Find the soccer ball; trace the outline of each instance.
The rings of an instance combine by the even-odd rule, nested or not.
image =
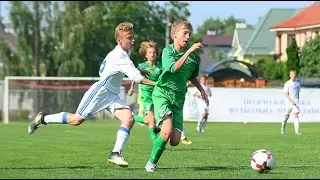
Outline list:
[[[261,149],[256,151],[252,154],[250,161],[251,161],[251,165],[252,169],[258,172],[259,173],[267,173],[271,171],[275,166],[275,161],[274,157],[271,152],[265,149]]]

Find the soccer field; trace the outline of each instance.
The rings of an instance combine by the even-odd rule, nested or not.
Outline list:
[[[114,165],[107,162],[107,158],[113,148],[117,130],[120,122],[114,120],[96,122],[88,121],[76,128],[69,125],[51,125],[42,127],[32,135],[27,134],[27,123],[11,123],[7,125],[1,124],[0,129],[1,134],[0,145],[1,152],[0,161],[0,178],[131,178],[241,178],[320,178],[320,171],[319,124],[302,123],[300,128],[303,135],[295,136],[292,123],[287,125],[287,135],[280,135],[280,124],[266,123],[250,123],[246,124],[240,123],[208,123],[204,134],[196,131],[196,123],[186,122],[184,126],[188,138],[194,142],[190,145],[181,144],[175,147],[168,146],[158,164],[158,172],[152,173],[145,172],[144,167],[151,152],[151,141],[147,131],[147,127],[136,124],[131,133],[129,141],[123,153],[125,160],[129,163],[129,167],[123,168]],[[256,150],[264,148],[272,151],[276,161],[276,168],[268,174],[259,174],[253,171],[250,166],[250,156]]]

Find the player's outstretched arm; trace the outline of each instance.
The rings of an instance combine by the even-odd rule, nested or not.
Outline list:
[[[200,91],[201,95],[201,96],[206,103],[209,104],[208,96],[207,95],[205,91],[202,87],[198,79],[196,77],[190,80],[194,86],[196,86],[199,91]]]
[[[182,57],[177,61],[175,61],[174,57],[172,54],[172,52],[168,52],[165,48],[162,54],[162,60],[163,68],[173,73],[180,70],[180,69],[184,63],[187,59],[190,54],[194,51],[204,46],[199,42],[192,45],[192,47],[188,49]]]
[[[145,78],[143,78],[143,80],[139,83],[153,86],[155,86],[155,82]]]
[[[203,46],[199,41],[198,43],[194,43],[180,59],[176,62],[174,66],[175,70],[176,71],[177,71],[181,68],[185,61],[192,52],[203,47]]]
[[[132,96],[134,87],[136,83],[133,81],[132,80],[130,88],[128,92],[128,95],[131,96]]]
[[[151,74],[151,72],[146,70],[142,70],[138,68],[136,68],[140,71],[141,75],[146,76],[150,76]]]

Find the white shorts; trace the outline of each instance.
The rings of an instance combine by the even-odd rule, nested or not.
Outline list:
[[[121,108],[125,108],[130,110],[130,108],[124,100],[120,98],[119,94],[117,94],[108,90],[102,86],[102,88],[96,81],[96,83],[92,85],[89,89],[84,95],[78,107],[76,112],[84,119],[86,119],[94,115],[100,111],[104,109],[108,110],[114,117],[115,110]]]
[[[201,114],[209,114],[209,106],[205,103],[206,102],[201,99],[200,98],[197,102],[198,107],[200,115]]]
[[[291,112],[295,113],[299,113],[300,111],[299,106],[297,105],[287,104],[286,107],[286,114],[290,114]]]

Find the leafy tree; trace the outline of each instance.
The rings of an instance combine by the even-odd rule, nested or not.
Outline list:
[[[301,71],[306,77],[319,77],[320,75],[320,38],[319,34],[316,38],[307,42],[306,43],[303,47],[300,55],[300,59]]]
[[[232,35],[234,31],[236,23],[239,23],[243,21],[234,18],[234,16],[231,16],[226,19],[222,20],[219,18],[213,18],[211,17],[205,20],[201,26],[197,28],[197,33],[201,35],[205,35],[206,34],[208,29],[211,28],[215,28],[216,30],[217,35]],[[249,24],[248,26],[250,26]]]
[[[286,67],[284,73],[285,71],[285,77],[289,78],[289,74],[290,70],[295,69],[297,73],[298,74],[299,74],[300,68],[299,50],[295,39],[293,39],[293,40],[287,48],[286,51],[288,60],[287,58],[287,60],[285,64]]]
[[[10,60],[11,64],[15,63],[21,65],[21,69],[12,69],[9,66],[10,53],[4,53],[6,61],[5,68],[5,73],[10,72],[11,74],[4,75],[35,75],[35,57],[39,58],[41,74],[48,76],[98,76],[99,67],[102,61],[108,52],[113,49],[116,43],[114,36],[114,29],[120,22],[127,21],[134,23],[135,39],[135,47],[132,52],[132,58],[136,64],[143,60],[138,54],[138,48],[141,42],[147,40],[155,40],[159,45],[159,49],[163,49],[165,44],[165,20],[167,11],[174,21],[179,19],[186,20],[190,15],[188,8],[188,3],[173,1],[169,2],[166,7],[161,7],[153,2],[116,2],[112,1],[102,2],[95,1],[87,2],[74,1],[56,2],[51,1],[43,2],[37,2],[39,6],[33,8],[34,2],[23,2],[11,2],[10,17],[18,42],[17,52],[15,55],[16,61]],[[38,12],[39,31],[35,31],[35,12]],[[39,53],[35,56],[37,51],[34,49],[35,37],[39,38],[38,47]],[[5,46],[6,42],[1,44]],[[7,48],[8,52],[11,50]]]
[[[33,31],[34,33],[33,24],[34,24],[32,11],[30,9],[24,2],[20,1],[12,1],[11,6],[10,13],[9,13],[13,28],[17,38],[17,45],[16,62],[16,66],[20,65],[22,68],[14,68],[10,67],[10,70],[6,71],[11,73],[6,75],[18,75],[23,76],[33,75],[33,70],[34,66],[31,66],[34,64],[33,57],[33,52],[34,50],[32,45],[34,44]],[[7,66],[6,62],[3,66]]]
[[[283,79],[283,73],[284,63],[275,61],[271,59],[268,59],[261,63],[259,68],[260,68],[261,71],[265,80],[279,80]]]

